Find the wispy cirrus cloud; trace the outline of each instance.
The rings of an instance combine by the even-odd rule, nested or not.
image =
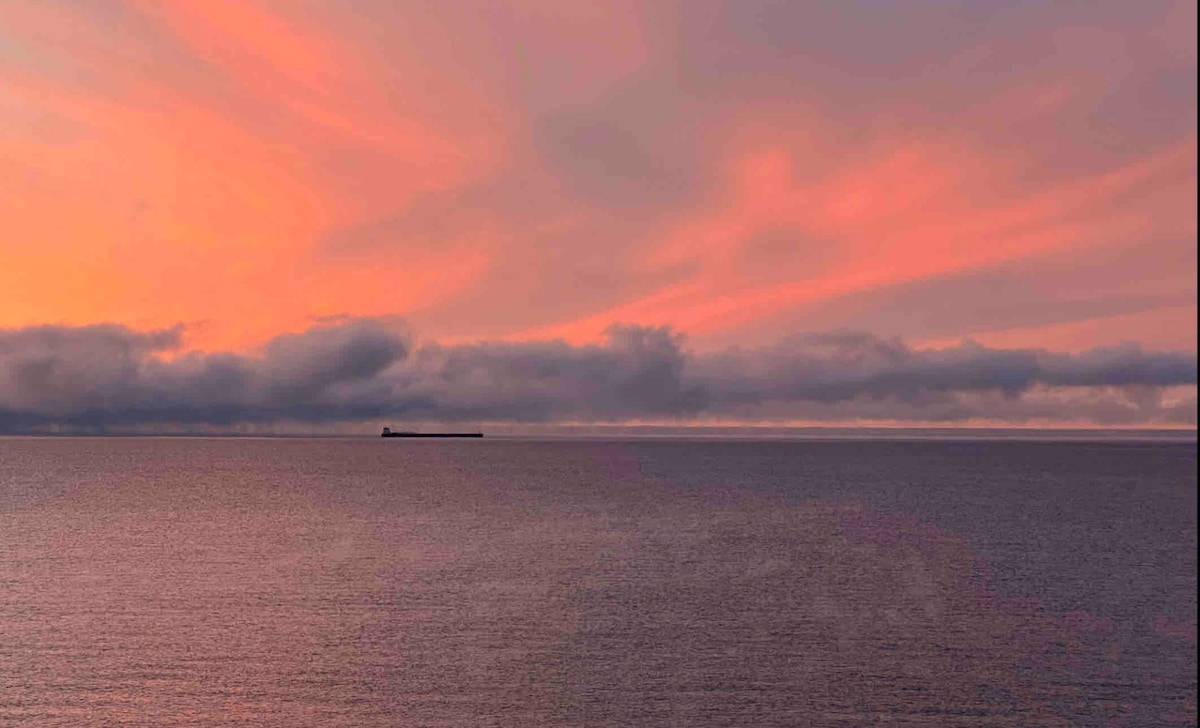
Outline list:
[[[768,345],[790,329],[857,328],[914,342],[974,340],[1018,348],[1069,339],[1076,350],[1133,339],[1150,348],[1195,348],[1195,263],[1164,276],[1147,266],[1127,273],[1116,250],[1141,250],[1167,261],[1194,260],[1196,249],[1196,3],[1102,1],[1081,6],[1038,3],[848,2],[825,6],[757,0],[606,4],[604,9],[543,1],[438,3],[214,1],[77,3],[13,0],[0,9],[0,219],[0,326],[117,321],[142,330],[204,319],[209,327],[188,333],[192,346],[241,351],[325,315],[402,316],[444,341],[566,339],[577,344],[602,342],[608,326],[629,321],[687,332],[698,345]],[[1011,292],[1030,280],[1035,291],[978,305],[974,289],[952,282],[988,280]]]

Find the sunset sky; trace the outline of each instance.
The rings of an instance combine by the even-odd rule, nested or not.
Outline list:
[[[293,0],[0,0],[0,429],[296,421],[513,421],[864,422],[1195,425],[1197,324],[1197,51],[1195,2],[848,1],[819,3],[755,0],[652,2]]]

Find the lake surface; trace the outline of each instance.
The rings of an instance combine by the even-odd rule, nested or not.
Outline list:
[[[919,441],[393,441],[374,439],[212,439],[0,438],[0,725],[29,726],[749,726],[1109,726],[1197,724],[1197,492],[1195,443]]]

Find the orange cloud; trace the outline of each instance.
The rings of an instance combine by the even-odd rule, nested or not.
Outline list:
[[[149,328],[196,321],[191,346],[242,349],[321,317],[344,314],[406,316],[428,337],[597,340],[612,322],[672,325],[702,340],[730,340],[743,325],[767,326],[852,297],[1008,265],[1006,276],[1052,254],[1152,245],[1157,254],[1195,248],[1196,137],[1177,125],[1194,107],[1194,36],[1174,32],[1162,13],[1130,9],[1098,18],[1096,30],[1065,32],[1060,14],[972,45],[939,37],[913,56],[900,37],[881,39],[882,49],[827,47],[805,29],[760,28],[741,4],[713,14],[628,3],[596,8],[538,1],[465,9],[452,3],[355,8],[218,0],[138,1],[117,7],[15,2],[6,7],[0,35],[0,220],[0,326],[113,321]],[[1126,307],[1073,308],[1070,316],[958,324],[952,334],[924,326],[919,309],[894,333],[920,341],[982,336],[1041,341],[1070,325],[1078,346],[1106,343],[1119,331],[1166,330],[1189,285],[1173,277],[1162,301],[1144,284]],[[1098,280],[1118,294],[1114,276],[1062,265],[1062,287],[1077,291]],[[845,68],[896,68],[890,85],[848,72]],[[798,49],[807,45],[837,56],[817,64]],[[1052,309],[1056,296],[1043,281],[1039,293]]]
[[[328,231],[405,205],[422,191],[458,182],[476,165],[489,163],[482,147],[466,147],[401,114],[382,115],[346,96],[346,75],[357,71],[353,58],[337,57],[320,39],[246,3],[143,5],[172,33],[178,33],[202,59],[248,89],[267,108],[233,108],[210,88],[171,68],[150,71],[120,52],[107,52],[91,41],[102,32],[81,15],[71,18],[87,41],[78,61],[103,70],[112,87],[97,91],[36,73],[9,74],[8,97],[71,129],[66,140],[0,139],[12,194],[0,201],[6,240],[0,249],[0,288],[9,293],[0,309],[0,326],[43,320],[74,323],[113,319],[150,327],[203,319],[222,323],[204,328],[195,344],[206,347],[245,346],[328,313],[389,313],[442,299],[479,274],[488,257],[478,252],[436,252],[347,272],[333,279],[310,266],[304,253]],[[320,165],[336,155],[359,155],[371,161],[349,187]],[[23,18],[33,26],[63,19],[35,7]]]
[[[595,340],[614,320],[666,324],[697,333],[726,328],[785,309],[887,285],[971,269],[1065,247],[1103,243],[1110,239],[1133,239],[1157,233],[1195,236],[1194,216],[1180,215],[1195,192],[1195,138],[1113,170],[1028,193],[1019,189],[997,195],[992,170],[1008,173],[1001,159],[994,165],[978,154],[949,155],[933,144],[911,144],[816,184],[797,184],[790,173],[794,161],[783,148],[752,153],[736,159],[731,171],[733,182],[730,200],[716,213],[684,222],[640,258],[640,265],[649,268],[697,261],[699,272],[690,280],[605,312],[523,333],[520,338],[564,337],[574,341]],[[834,264],[816,274],[801,269],[765,285],[740,281],[729,272],[732,260],[755,234],[780,229],[794,231],[797,253],[806,243],[830,245],[837,251]]]

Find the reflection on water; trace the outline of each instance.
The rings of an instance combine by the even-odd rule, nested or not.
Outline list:
[[[807,442],[396,442],[368,440],[0,439],[0,725],[579,726],[1014,725],[1196,724],[1196,449],[1195,444]]]

